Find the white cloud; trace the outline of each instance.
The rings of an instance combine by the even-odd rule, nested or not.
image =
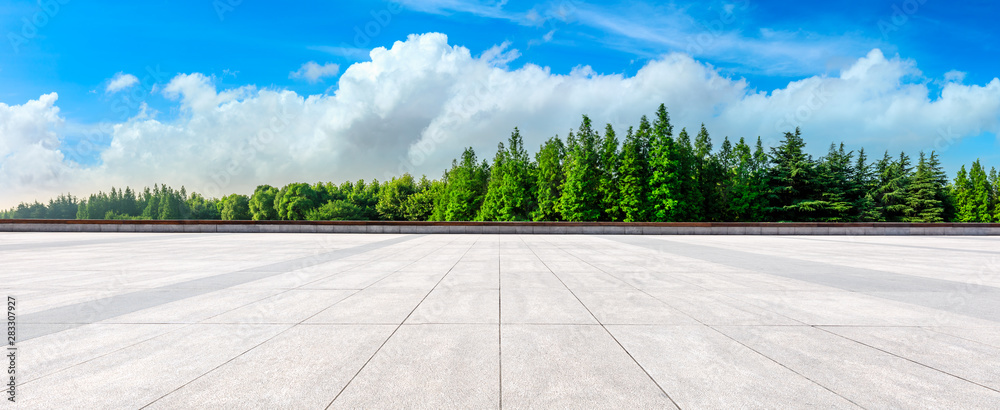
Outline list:
[[[139,81],[137,77],[131,74],[126,74],[119,72],[110,80],[106,88],[105,92],[109,94],[117,92],[131,87],[139,83]]]
[[[304,64],[296,71],[290,73],[289,78],[300,79],[304,79],[311,83],[315,83],[319,81],[324,77],[329,77],[336,76],[340,70],[339,65],[331,63],[320,65],[313,61],[311,61]]]
[[[808,77],[771,92],[757,92],[743,80],[724,77],[715,69],[684,54],[671,54],[647,63],[635,75],[601,74],[584,65],[567,75],[552,74],[549,69],[528,63],[514,71],[504,66],[517,52],[501,45],[475,56],[468,49],[448,44],[446,35],[413,35],[391,47],[371,50],[371,61],[353,64],[344,71],[333,94],[302,96],[290,91],[249,86],[219,90],[210,77],[197,73],[176,76],[162,92],[178,102],[179,118],[167,121],[145,114],[114,125],[110,146],[101,155],[101,165],[79,170],[63,159],[56,140],[61,121],[53,93],[19,106],[0,106],[0,168],[5,193],[0,206],[10,206],[21,200],[44,199],[70,188],[79,195],[114,185],[144,186],[157,182],[217,196],[235,192],[249,192],[259,183],[279,185],[294,181],[335,181],[386,176],[408,172],[437,178],[465,146],[473,146],[481,158],[492,158],[497,144],[517,125],[531,150],[553,134],[562,135],[580,123],[580,114],[587,113],[597,124],[612,123],[620,133],[665,102],[677,127],[693,128],[705,122],[717,145],[723,136],[774,139],[800,125],[812,151],[821,152],[834,140],[875,150],[912,151],[941,148],[940,131],[961,137],[1000,132],[1000,78],[980,86],[948,81],[935,97],[914,62],[874,50],[837,75]]]
[[[64,125],[64,121],[59,115],[59,108],[54,105],[58,98],[57,93],[50,93],[20,105],[9,106],[0,102],[0,189],[3,205],[14,205],[17,201],[34,199],[47,200],[51,193],[60,192],[73,177],[72,172],[75,167],[60,153],[58,133]]]

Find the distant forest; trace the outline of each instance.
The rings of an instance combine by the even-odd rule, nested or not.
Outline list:
[[[44,203],[23,203],[0,214],[1,218],[108,219],[335,220],[466,221],[606,221],[642,222],[723,221],[748,222],[773,221],[820,222],[1000,222],[1000,181],[994,168],[987,172],[977,159],[968,170],[963,166],[951,182],[941,167],[937,154],[920,152],[915,159],[903,153],[870,160],[864,150],[846,151],[843,144],[831,144],[827,154],[817,159],[804,152],[805,145],[799,129],[785,134],[779,145],[765,150],[759,136],[754,145],[741,138],[734,144],[726,137],[716,151],[703,124],[693,139],[685,128],[675,135],[666,108],[661,105],[651,123],[644,115],[636,128],[628,127],[622,144],[610,123],[601,135],[585,114],[578,130],[569,133],[565,141],[556,136],[546,141],[532,157],[525,148],[517,127],[504,145],[501,141],[492,163],[480,159],[469,147],[437,181],[405,174],[385,182],[292,183],[280,188],[261,184],[250,195],[234,194],[215,199],[158,184],[137,192],[128,187],[79,199],[66,194]]]

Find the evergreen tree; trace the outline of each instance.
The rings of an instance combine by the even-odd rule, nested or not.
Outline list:
[[[532,214],[532,220],[539,221],[560,221],[560,215],[557,209],[559,200],[562,195],[562,187],[564,180],[563,166],[566,148],[561,140],[557,136],[551,138],[541,145],[540,149],[535,155],[537,166],[535,170],[535,178],[537,190],[537,208]]]
[[[525,149],[518,129],[516,127],[508,142],[508,149],[500,142],[490,174],[487,191],[478,220],[497,221],[522,221],[529,220],[531,212],[535,209],[532,175],[532,165]]]
[[[723,201],[728,169],[723,163],[730,158],[723,159],[719,156],[712,156],[712,143],[708,131],[703,123],[696,138],[694,146],[694,156],[696,167],[696,191],[700,193],[700,203],[697,207],[700,211],[698,216],[701,221],[724,221],[725,205]],[[729,146],[728,137],[724,141],[724,145]],[[699,199],[696,195],[695,200]]]
[[[570,133],[568,140],[567,154],[564,168],[565,176],[562,187],[562,195],[559,200],[558,209],[563,219],[569,221],[596,221],[600,219],[602,213],[600,192],[598,191],[600,184],[600,176],[599,169],[600,155],[597,148],[599,135],[592,129],[590,119],[584,114],[581,125],[576,135]]]
[[[470,146],[463,152],[461,164],[454,160],[452,169],[449,173],[448,184],[446,189],[447,203],[444,214],[445,221],[471,221],[476,217],[482,204],[486,188],[488,167],[485,162],[477,163],[476,154]]]
[[[599,176],[599,184],[598,188],[602,212],[601,220],[608,221],[617,221],[621,220],[621,211],[619,207],[619,192],[618,188],[619,180],[619,142],[615,132],[611,124],[606,124],[605,134],[601,142],[598,166]]]
[[[649,204],[651,212],[651,220],[658,222],[671,221],[676,220],[677,214],[678,201],[681,197],[680,188],[681,177],[678,173],[678,164],[670,121],[665,105],[661,104],[657,111],[657,116],[654,121],[650,137],[649,172]]]
[[[159,198],[158,219],[163,220],[173,220],[181,218],[181,194],[168,187],[163,187]]]
[[[974,222],[975,216],[970,205],[972,194],[972,185],[968,177],[965,165],[962,165],[956,176],[951,187],[951,190],[955,203],[956,220],[960,222]]]
[[[880,183],[875,192],[875,198],[885,221],[892,222],[901,222],[909,215],[913,215],[914,211],[907,202],[912,174],[912,169],[909,158],[905,153],[901,153],[899,159],[894,161],[886,152],[883,158],[876,167],[880,175]]]
[[[960,213],[964,222],[991,222],[993,216],[990,207],[992,199],[992,188],[989,182],[988,175],[978,159],[973,164],[968,175],[968,181],[967,192],[964,203],[960,203]]]
[[[854,167],[852,163],[853,153],[845,151],[845,147],[842,142],[838,148],[835,144],[831,144],[827,155],[821,158],[816,168],[814,187],[818,194],[812,201],[804,202],[803,206],[808,207],[813,215],[812,220],[827,222],[847,222],[853,220],[855,211],[854,204],[857,200],[859,190],[854,184]]]
[[[998,177],[997,173],[995,168],[991,168],[990,179],[990,183],[992,190],[993,196],[993,217],[992,222],[1000,222],[1000,177]]]
[[[619,194],[619,203],[618,208],[624,222],[644,222],[650,220],[649,201],[649,139],[651,132],[651,126],[644,115],[640,121],[639,130],[633,134],[633,129],[629,128],[621,151],[618,182]]]
[[[772,221],[786,221],[809,220],[813,217],[815,169],[815,164],[811,157],[804,152],[805,144],[801,136],[800,131],[797,127],[795,133],[786,132],[779,146],[771,148],[771,167],[767,174],[767,183],[768,187],[766,212]]]
[[[940,189],[938,177],[930,165],[924,153],[920,151],[916,172],[910,185],[909,194],[906,199],[910,213],[902,219],[906,222],[942,222],[944,211],[940,197]]]
[[[854,166],[854,184],[859,192],[853,206],[855,211],[853,220],[857,221],[868,222],[880,221],[884,219],[874,197],[877,187],[877,183],[870,164],[867,163],[867,156],[863,148],[859,150],[858,157]]]
[[[699,165],[689,135],[683,127],[675,143],[675,151],[677,159],[676,175],[678,188],[676,198],[673,220],[684,222],[689,221],[698,221],[702,220],[703,209],[701,207],[703,203],[703,193],[699,190],[698,177],[698,171]]]

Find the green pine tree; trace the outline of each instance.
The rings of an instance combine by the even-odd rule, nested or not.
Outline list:
[[[651,127],[646,117],[642,116],[638,131],[633,134],[633,129],[629,127],[621,152],[618,176],[619,203],[618,208],[624,222],[645,222],[650,220],[649,192],[649,139],[651,131]]]
[[[619,166],[619,156],[618,147],[619,143],[614,130],[611,124],[607,124],[604,136],[601,142],[600,153],[598,165],[599,177],[599,190],[602,215],[601,220],[608,221],[617,221],[621,220],[621,211],[619,207],[619,192],[618,188],[619,180],[618,170]]]
[[[475,219],[483,202],[487,186],[487,176],[489,168],[485,161],[477,164],[476,154],[471,146],[462,153],[462,162],[453,161],[453,167],[449,172],[446,190],[446,206],[444,212],[444,219],[448,221],[471,221]]]
[[[661,104],[657,111],[657,115],[654,121],[650,137],[649,172],[649,197],[648,201],[651,213],[650,217],[652,221],[663,222],[676,220],[678,212],[678,202],[681,197],[680,177],[678,173],[678,163],[672,126],[665,105]]]
[[[599,136],[597,132],[592,129],[590,118],[584,115],[580,128],[575,135],[571,133],[568,139],[567,153],[564,170],[565,176],[562,186],[562,195],[559,199],[558,210],[564,220],[571,221],[598,221],[602,215],[601,198],[599,190],[600,182],[598,142]]]
[[[564,181],[564,172],[563,168],[566,149],[561,139],[557,136],[549,139],[542,145],[535,156],[537,165],[534,169],[537,198],[537,206],[532,215],[532,220],[539,221],[555,221],[560,220],[560,215],[557,209],[559,200],[562,195],[561,188]]]

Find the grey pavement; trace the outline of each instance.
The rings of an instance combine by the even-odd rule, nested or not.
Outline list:
[[[340,234],[0,233],[0,292],[17,298],[18,360],[17,408],[720,408],[1000,408],[1000,238],[979,237],[470,235]]]

